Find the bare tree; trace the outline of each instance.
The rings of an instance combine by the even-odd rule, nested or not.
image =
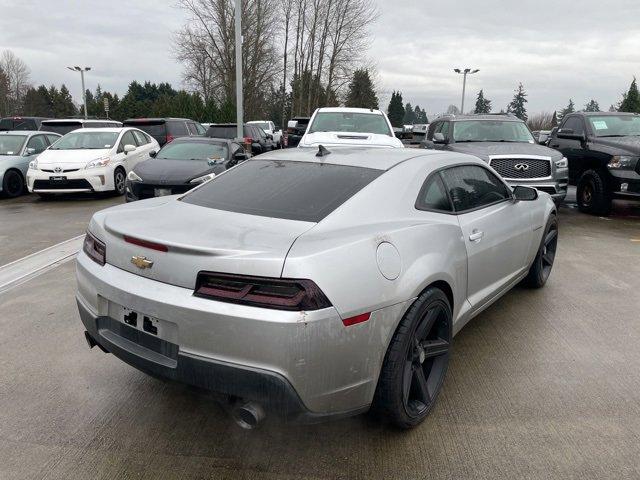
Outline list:
[[[553,112],[542,112],[530,116],[527,121],[527,124],[532,131],[547,130],[551,130],[553,123]]]
[[[30,74],[30,70],[24,61],[19,58],[11,50],[4,50],[0,56],[0,71],[3,72],[7,86],[6,85],[7,92],[6,96],[7,110],[9,114],[14,113],[19,113],[21,108],[22,100],[30,86],[29,82]]]

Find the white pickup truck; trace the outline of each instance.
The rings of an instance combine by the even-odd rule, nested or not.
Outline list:
[[[282,129],[277,129],[273,121],[260,120],[246,122],[249,124],[254,125],[260,128],[268,134],[272,136],[274,142],[278,148],[282,148]]]

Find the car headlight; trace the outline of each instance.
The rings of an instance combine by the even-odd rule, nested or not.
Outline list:
[[[555,162],[556,167],[559,168],[567,168],[568,166],[568,161],[566,158],[562,158],[562,159]]]
[[[609,162],[607,166],[611,169],[618,169],[633,168],[634,165],[638,157],[628,156],[613,156]]]
[[[102,157],[88,162],[85,168],[88,169],[103,167],[107,166],[110,162],[110,157],[106,156],[108,157]]]
[[[34,161],[29,162],[29,166],[28,168],[32,170],[38,170],[38,163],[37,159],[33,160]]]
[[[131,170],[127,176],[127,178],[128,180],[134,182],[142,182],[142,178],[138,175],[132,170],[132,172]]]
[[[190,181],[191,184],[196,184],[203,183],[212,179],[217,175],[215,173],[211,173],[206,175],[198,177]]]

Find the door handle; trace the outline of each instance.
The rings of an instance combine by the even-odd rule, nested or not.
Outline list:
[[[477,230],[473,230],[473,231],[469,236],[469,240],[473,242],[479,242],[484,236],[484,232]]]

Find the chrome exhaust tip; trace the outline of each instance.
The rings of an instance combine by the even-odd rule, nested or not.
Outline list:
[[[265,417],[264,409],[257,403],[248,401],[250,402],[238,402],[231,410],[231,415],[236,424],[242,428],[248,430],[252,430],[259,426],[259,425]]]

